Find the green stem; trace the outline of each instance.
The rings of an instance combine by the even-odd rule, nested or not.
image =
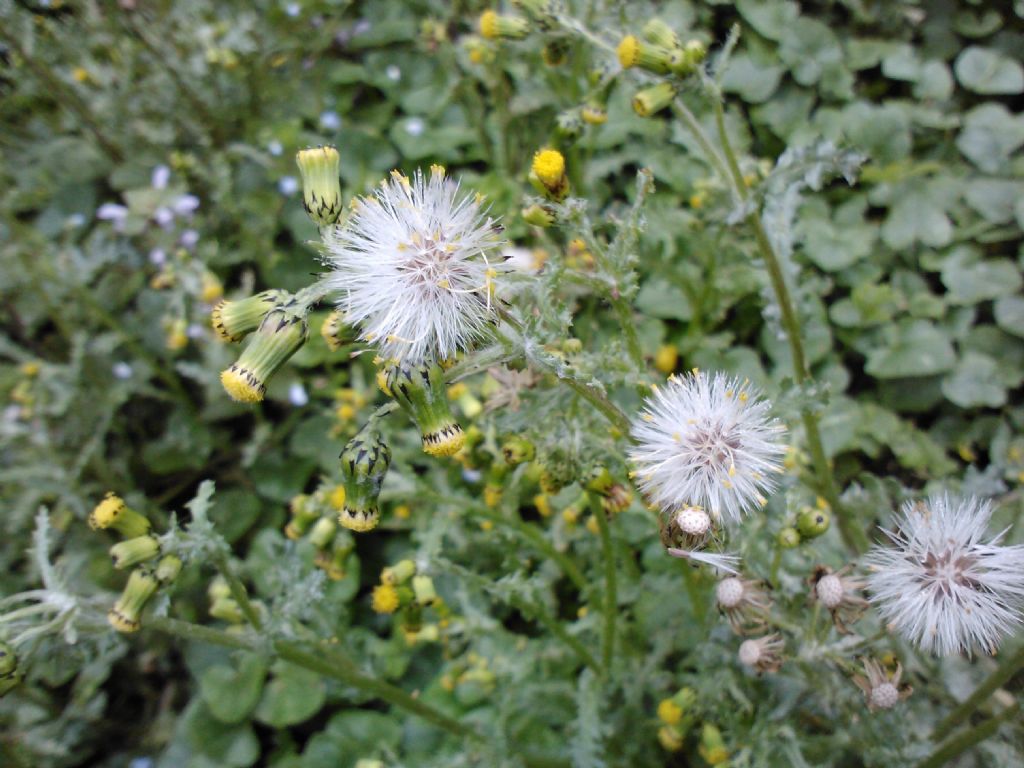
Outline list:
[[[773,289],[781,311],[781,318],[790,348],[796,384],[802,386],[811,381],[803,345],[801,325],[779,260],[764,228],[759,209],[754,208],[747,215],[747,221],[754,233],[757,245],[768,272]],[[869,547],[868,537],[841,503],[833,474],[824,450],[816,414],[808,408],[802,408],[801,415],[808,446],[820,491],[829,503],[837,518],[842,537],[847,547],[859,554]],[[722,98],[712,98],[716,128],[729,171],[729,177],[739,200],[748,201],[749,193],[726,130]],[[701,130],[698,124],[690,130]]]
[[[606,674],[610,672],[614,652],[617,610],[617,577],[613,546],[608,521],[599,495],[592,493],[588,495],[590,509],[597,523],[602,547],[602,558],[604,562],[604,593],[602,651],[603,667]]]
[[[1024,643],[1013,655],[1002,660],[998,666],[978,687],[972,694],[959,705],[938,725],[933,733],[933,740],[949,732],[967,720],[970,715],[983,703],[989,698],[991,694],[1006,683],[1024,667]]]
[[[263,627],[257,610],[249,599],[246,588],[237,575],[228,560],[226,555],[221,554],[213,558],[214,564],[227,583],[233,598],[237,603],[249,624],[258,631]]]
[[[573,583],[581,593],[585,591],[588,585],[582,573],[570,557],[555,549],[539,529],[516,517],[506,516],[492,510],[481,508],[468,508],[467,513],[485,519],[507,528],[520,536],[557,564],[562,571]]]
[[[426,703],[410,695],[403,690],[383,681],[360,672],[353,661],[341,653],[340,649],[316,645],[315,652],[294,641],[278,640],[273,643],[273,652],[280,658],[301,667],[344,683],[418,716],[459,737],[482,741],[480,734]],[[257,652],[261,651],[257,641],[210,627],[165,617],[148,617],[146,627],[187,640],[196,641],[232,648]]]
[[[1018,702],[1014,702],[999,714],[964,732],[949,739],[938,747],[931,755],[919,764],[916,768],[941,768],[947,765],[952,759],[994,734],[1002,723],[1015,717],[1020,712],[1020,706]]]

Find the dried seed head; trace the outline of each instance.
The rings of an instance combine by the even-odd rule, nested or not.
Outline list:
[[[744,596],[744,588],[743,581],[737,577],[729,577],[720,581],[716,588],[716,598],[719,606],[725,609],[735,608],[739,606]]]

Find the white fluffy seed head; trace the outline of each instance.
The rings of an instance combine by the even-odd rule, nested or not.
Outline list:
[[[693,536],[702,536],[710,530],[711,522],[710,516],[707,513],[700,509],[689,507],[682,510],[677,514],[676,519],[677,524],[682,531],[688,535]]]
[[[684,377],[674,377],[647,400],[644,411],[633,422],[631,433],[637,443],[630,453],[639,487],[654,503],[668,510],[700,505],[716,520],[725,518],[736,523],[747,512],[766,503],[765,495],[774,488],[776,474],[781,471],[780,459],[785,450],[780,440],[784,427],[769,416],[770,404],[760,399],[749,383],[718,374],[712,376],[695,372]]]
[[[738,653],[738,657],[741,663],[747,666],[754,667],[760,661],[762,654],[762,649],[761,645],[758,641],[748,639],[741,644]]]
[[[844,594],[844,589],[841,578],[834,574],[828,574],[821,577],[818,581],[815,587],[816,595],[818,599],[826,608],[833,609],[839,606],[842,601]]]
[[[884,531],[891,541],[891,547],[875,546],[862,561],[869,571],[868,586],[873,602],[888,625],[925,651],[942,656],[976,649],[993,653],[1003,638],[1021,626],[1024,610],[1024,546],[999,546],[1000,535],[984,541],[992,509],[990,502],[944,495],[930,497],[925,504],[906,503],[894,531]]]
[[[737,577],[728,577],[720,581],[716,587],[716,599],[718,604],[723,608],[729,609],[737,607],[743,599],[745,589],[742,580]]]
[[[460,194],[458,183],[446,177],[444,169],[434,165],[428,178],[418,171],[411,180],[397,172],[371,196],[357,201],[347,219],[324,232],[324,260],[330,271],[324,282],[338,297],[338,306],[348,322],[360,328],[362,340],[376,344],[384,358],[413,362],[449,358],[468,347],[495,317],[494,282],[501,260],[487,255],[502,244],[500,225],[486,215],[477,198]]]
[[[873,708],[880,709],[890,709],[898,703],[900,696],[896,686],[890,682],[883,682],[872,688],[870,694],[870,704]]]

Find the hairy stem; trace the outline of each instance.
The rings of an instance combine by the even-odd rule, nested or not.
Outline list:
[[[336,648],[323,646],[308,647],[296,641],[278,640],[271,645],[274,655],[293,664],[344,683],[418,716],[458,737],[482,741],[480,734],[432,706],[414,697],[397,687],[359,671],[355,663]],[[255,652],[263,650],[258,642],[243,635],[234,635],[218,629],[166,617],[151,617],[146,619],[146,627],[184,639]]]
[[[755,208],[747,214],[746,219],[754,233],[759,252],[766,266],[773,289],[781,311],[781,318],[791,353],[795,381],[801,386],[811,381],[803,345],[801,324],[785,279],[781,264],[764,228],[759,211]],[[802,408],[801,415],[807,442],[820,492],[829,503],[837,518],[842,537],[847,547],[858,553],[863,552],[869,544],[866,534],[857,524],[848,510],[841,503],[833,474],[824,450],[816,414],[808,408]],[[716,128],[729,171],[728,177],[739,200],[748,201],[749,193],[726,130],[722,98],[712,98]],[[699,125],[694,125],[690,130],[700,130]]]
[[[599,495],[592,493],[588,495],[590,509],[597,523],[602,547],[602,557],[604,561],[604,596],[603,617],[602,652],[603,668],[606,674],[610,672],[615,644],[617,609],[617,577],[613,546],[608,521]]]
[[[935,728],[932,738],[935,740],[965,722],[973,712],[991,696],[995,691],[1006,683],[1016,674],[1024,668],[1024,644],[1014,654],[1002,660],[997,667],[978,687],[972,694],[959,705]]]

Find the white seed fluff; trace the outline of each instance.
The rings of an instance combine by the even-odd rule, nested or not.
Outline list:
[[[733,608],[739,605],[744,595],[744,587],[741,579],[734,577],[730,577],[721,580],[716,587],[716,599],[719,605],[725,608]]]
[[[472,195],[461,195],[457,181],[447,178],[443,169],[434,165],[428,178],[418,171],[411,180],[396,171],[372,196],[357,200],[349,217],[324,233],[325,261],[330,271],[324,282],[338,297],[338,305],[348,323],[359,327],[362,340],[375,344],[384,358],[412,362],[449,358],[470,346],[496,314],[493,284],[501,258],[488,260],[488,253],[502,244],[501,227],[482,209],[480,201]]]
[[[875,546],[862,561],[869,571],[868,586],[872,600],[889,626],[925,651],[941,655],[980,650],[994,652],[1002,638],[1020,626],[1024,609],[1024,546],[999,546],[1002,534],[983,542],[992,509],[991,503],[974,498],[964,499],[946,495],[930,497],[925,504],[906,503],[895,531],[885,531],[893,546]]]
[[[764,494],[774,489],[774,476],[782,470],[779,461],[785,449],[780,440],[784,427],[769,416],[770,404],[759,398],[749,383],[718,374],[711,376],[696,372],[683,377],[671,377],[668,384],[647,400],[645,410],[634,420],[631,433],[637,445],[629,451],[640,488],[656,504],[669,510],[697,505],[709,511],[713,518],[737,521],[752,508],[766,504]]]
[[[738,653],[738,658],[742,664],[752,667],[756,665],[761,658],[762,654],[762,649],[760,643],[755,640],[746,640],[740,646]]]

